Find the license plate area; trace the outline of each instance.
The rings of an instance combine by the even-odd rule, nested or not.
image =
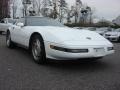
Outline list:
[[[105,52],[105,49],[103,48],[94,48],[95,55],[98,56],[103,56]]]

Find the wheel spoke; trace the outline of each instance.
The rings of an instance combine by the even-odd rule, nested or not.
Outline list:
[[[40,56],[41,50],[41,45],[39,40],[37,38],[33,43],[32,48],[32,52],[35,59],[36,60],[38,60],[39,59],[41,55]]]

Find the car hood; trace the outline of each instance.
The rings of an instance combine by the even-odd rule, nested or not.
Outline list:
[[[92,31],[86,30],[82,29],[84,30],[80,30],[66,27],[46,27],[47,32],[53,35],[58,38],[59,38],[64,41],[69,40],[80,41],[78,40],[82,41],[95,40],[93,41],[100,40],[105,40],[104,37],[103,37],[96,33]]]
[[[107,41],[104,37],[93,31],[86,30],[82,29],[81,30],[65,27],[55,27],[49,26],[46,26],[42,27],[33,27],[35,28],[31,27],[32,30],[36,30],[36,31],[41,33],[45,41],[53,42],[57,43],[61,43],[67,41],[82,41],[86,42],[87,41]]]

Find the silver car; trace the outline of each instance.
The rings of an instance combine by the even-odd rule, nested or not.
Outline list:
[[[105,33],[105,38],[106,38],[111,41],[116,41],[120,42],[120,28],[118,29],[117,29],[113,31]]]

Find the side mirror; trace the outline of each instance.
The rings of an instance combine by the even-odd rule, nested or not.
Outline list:
[[[17,23],[17,26],[22,27],[25,25],[22,23]]]

